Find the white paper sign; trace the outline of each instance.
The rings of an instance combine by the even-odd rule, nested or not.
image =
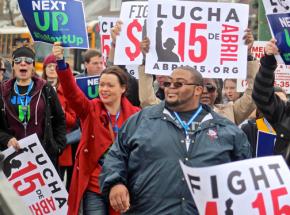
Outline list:
[[[213,215],[232,214],[236,215],[275,214],[290,214],[290,172],[284,160],[281,156],[268,156],[270,157],[257,158],[204,168],[193,168],[186,166],[181,162],[181,166],[189,188],[200,214],[207,215]]]
[[[247,27],[249,9],[248,5],[243,4],[225,3],[182,1],[148,0],[149,10],[147,22],[148,24],[148,36],[150,39],[150,50],[146,57],[146,64],[145,73],[164,75],[170,75],[173,69],[181,65],[188,65],[194,67],[206,78],[237,78],[246,79],[247,47],[244,43],[243,37],[245,33],[244,31]]]
[[[143,56],[140,47],[140,43],[146,34],[146,26],[145,28],[142,26],[146,25],[146,20],[148,12],[148,7],[147,2],[129,1],[131,2],[123,2],[121,8],[120,19],[123,21],[122,30],[116,40],[116,46],[114,60],[114,65],[138,65],[142,64]]]
[[[13,187],[21,198],[26,206],[30,209],[31,213],[36,215],[41,214],[47,214],[60,215],[67,214],[67,202],[68,194],[60,178],[46,153],[40,143],[36,133],[19,141],[21,148],[17,153],[13,148],[9,148],[3,152],[5,159],[3,165],[3,171],[9,182]]]
[[[106,63],[106,60],[109,55],[111,43],[111,32],[110,34],[111,29],[116,23],[118,19],[117,17],[99,17],[100,32],[101,42],[101,47],[103,59],[104,63]]]

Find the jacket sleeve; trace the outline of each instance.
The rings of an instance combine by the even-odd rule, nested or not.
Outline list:
[[[65,148],[66,144],[66,139],[65,137],[66,133],[66,129],[65,116],[58,98],[56,93],[54,89],[49,85],[46,86],[51,88],[49,91],[49,96],[51,97],[50,101],[51,121],[51,125],[53,133],[53,137],[57,145],[58,151],[59,153]]]
[[[77,116],[79,116],[81,119],[87,116],[87,114],[90,110],[90,102],[79,88],[76,83],[75,79],[70,68],[68,64],[67,63],[67,68],[64,70],[60,70],[57,66],[57,72],[59,80],[63,89],[64,95],[68,102],[70,107],[73,109]]]
[[[254,82],[255,77],[258,71],[259,65],[258,61],[248,61],[247,66],[247,78],[248,86],[247,88],[241,97],[235,101],[233,107],[235,122],[238,125],[248,118],[249,115],[254,111],[256,107],[254,102],[252,98],[252,94]]]
[[[153,85],[153,76],[149,74],[145,74],[145,67],[144,65],[140,65],[138,69],[139,75],[139,92],[140,106],[143,108],[147,106],[150,106],[161,103],[160,102],[160,101],[156,96],[154,92]]]
[[[261,65],[258,73],[255,80],[253,94],[252,96],[259,110],[263,113],[266,118],[272,125],[281,121],[284,116],[285,110],[285,104],[274,92],[274,72],[277,66],[276,60],[274,56],[269,56],[265,55],[261,60]]]
[[[119,131],[115,142],[109,151],[105,158],[104,164],[100,176],[100,185],[102,193],[108,196],[110,191],[111,187],[117,184],[123,184],[127,187],[128,171],[128,162],[130,154],[132,148],[130,138],[135,129],[137,125],[136,114],[133,117],[129,118]],[[139,113],[137,115],[139,115],[140,111]]]
[[[240,129],[234,125],[233,126],[236,131],[236,134],[234,138],[234,150],[233,161],[236,161],[251,158],[252,156],[252,151],[251,146],[245,133]]]

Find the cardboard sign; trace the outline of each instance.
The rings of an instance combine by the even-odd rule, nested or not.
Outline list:
[[[123,2],[121,8],[120,19],[123,21],[122,30],[116,40],[116,46],[114,60],[114,65],[138,65],[142,64],[143,56],[140,47],[140,43],[146,34],[146,20],[148,12],[148,7],[147,2],[138,2],[133,1],[131,2]]]
[[[180,161],[182,169],[191,193],[200,214],[207,215],[234,214],[234,215],[257,214],[290,214],[290,172],[284,160],[281,156],[268,156],[270,157],[257,158],[209,167],[199,168],[192,168],[185,165]]]
[[[249,9],[248,5],[243,4],[204,2],[180,1],[149,0],[149,10],[147,22],[148,24],[148,36],[150,39],[150,50],[146,57],[146,73],[165,75],[170,75],[173,69],[182,65],[187,65],[191,66],[201,73],[206,78],[237,78],[246,79],[247,47],[242,39],[244,35],[244,31],[247,27]]]
[[[99,95],[99,82],[100,76],[89,76],[85,77],[80,77],[76,78],[76,82],[79,87],[83,92],[86,96],[86,97],[90,99],[90,100],[98,97]]]
[[[100,23],[100,33],[101,39],[102,53],[104,64],[106,64],[107,57],[108,57],[110,52],[111,46],[111,37],[110,30],[116,23],[118,19],[117,17],[99,17]],[[126,65],[126,69],[127,69],[129,74],[133,76],[137,79],[139,78],[138,73],[138,65]]]
[[[44,42],[52,44],[55,42],[61,42],[62,46],[66,47],[83,49],[87,49],[89,46],[83,7],[83,2],[78,0],[73,0],[69,1],[63,0],[58,1],[50,0],[34,0],[28,1],[18,0],[19,7],[29,29],[34,41]]]
[[[26,206],[30,209],[31,213],[36,215],[41,214],[47,214],[62,215],[67,213],[67,202],[68,194],[60,178],[46,153],[43,148],[36,134],[34,134],[19,141],[21,149],[17,152],[11,147],[4,151],[5,159],[3,165],[3,171],[9,182],[21,198]]]

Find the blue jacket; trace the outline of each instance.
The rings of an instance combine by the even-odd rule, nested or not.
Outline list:
[[[197,211],[183,175],[179,162],[181,159],[187,166],[198,167],[202,167],[216,165],[238,160],[246,159],[251,157],[251,150],[245,134],[233,123],[214,112],[207,106],[202,106],[208,113],[203,119],[199,126],[194,132],[192,136],[193,143],[186,149],[184,130],[164,106],[164,101],[159,104],[146,108],[131,117],[119,131],[116,141],[106,157],[100,179],[102,192],[107,195],[112,186],[119,183],[126,185],[130,193],[130,210],[124,214],[144,215],[149,215],[175,214],[180,215],[193,214],[197,214]]]

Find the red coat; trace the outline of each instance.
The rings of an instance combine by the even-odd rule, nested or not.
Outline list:
[[[71,129],[75,127],[76,123],[76,115],[72,108],[70,107],[68,102],[66,98],[64,97],[63,90],[61,86],[61,84],[59,84],[57,90],[57,95],[62,107],[65,114],[65,116],[67,132],[71,131]],[[71,145],[67,145],[62,153],[59,157],[59,165],[62,166],[71,166],[73,165],[72,150]]]
[[[83,195],[88,185],[89,180],[92,173],[98,166],[98,160],[107,150],[112,145],[112,140],[109,128],[109,120],[106,109],[100,99],[89,100],[86,97],[78,87],[69,68],[65,71],[58,71],[59,80],[62,85],[65,96],[76,113],[81,118],[82,134],[79,146],[77,151],[72,180],[69,193],[68,206],[69,206],[68,213],[70,215],[77,215]],[[124,96],[121,101],[121,113],[118,121],[123,122],[133,114],[141,110],[137,107],[134,107]],[[112,214],[119,214],[117,213],[109,213]]]

